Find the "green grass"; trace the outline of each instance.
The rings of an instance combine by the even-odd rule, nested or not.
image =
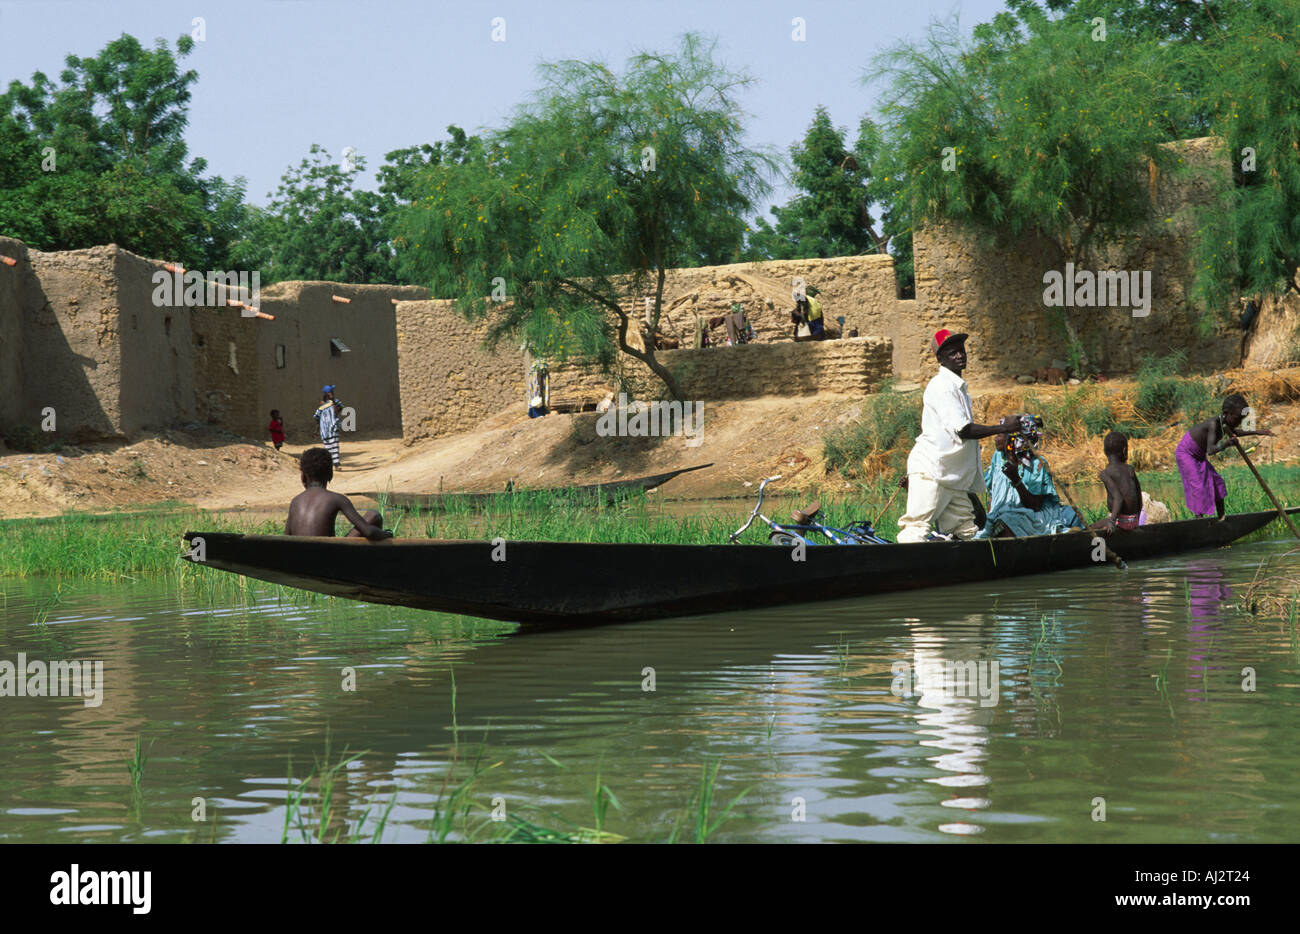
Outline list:
[[[125,761],[133,792],[138,794],[141,789],[141,785],[148,758],[147,753],[142,744],[142,736],[137,735],[133,756]]]
[[[1116,425],[1116,418],[1106,394],[1097,384],[1086,383],[1053,395],[1025,394],[1025,407],[1029,412],[1043,417],[1045,429],[1056,442],[1072,445],[1081,443],[1089,437],[1104,433]],[[990,418],[1001,417],[994,413]]]
[[[213,531],[269,533],[283,530],[274,522],[234,521],[192,509],[179,512],[145,511],[113,517],[73,514],[48,519],[10,520],[0,523],[0,577],[63,577],[107,582],[181,573],[182,533],[197,528]]]
[[[291,765],[289,780],[291,789],[287,799],[281,842],[289,842],[291,828],[297,831],[300,840],[305,843],[359,842],[373,805],[368,805],[356,824],[349,827],[344,816],[337,813],[335,802],[335,790],[341,772],[354,762],[359,761],[364,753],[343,754],[337,762],[330,762],[329,737],[327,733],[324,760],[319,759],[304,779],[294,785]],[[379,842],[384,824],[395,801],[395,797],[381,817],[374,842]]]
[[[863,476],[863,460],[893,451],[888,468],[896,472],[902,470],[911,441],[920,433],[922,401],[920,392],[899,393],[892,391],[887,382],[879,392],[868,396],[859,415],[845,427],[828,434],[823,443],[823,451],[828,468],[838,470],[847,478],[854,479]]]
[[[1164,357],[1149,358],[1142,363],[1136,377],[1136,392],[1134,402],[1137,417],[1146,425],[1162,426],[1174,421],[1190,426],[1209,417],[1221,407],[1221,401],[1214,385],[1204,378],[1188,378],[1177,375],[1186,370],[1186,355],[1181,351]],[[1128,426],[1128,433],[1134,433],[1138,426]]]
[[[183,560],[182,534],[187,530],[280,533],[280,521],[215,515],[192,510],[109,516],[71,515],[39,520],[13,520],[0,523],[0,577],[70,579],[104,582],[170,581],[202,602],[248,605],[270,597],[289,604],[316,603],[329,598],[196,566]],[[664,508],[663,501],[638,494],[607,507],[580,506],[555,495],[521,493],[489,500],[481,509],[466,505],[436,512],[407,514],[400,519],[406,536],[475,540],[673,543],[684,544],[725,544],[731,532],[742,524],[754,502],[751,498],[707,504],[694,514],[675,515]],[[790,510],[818,497],[823,503],[822,522],[839,527],[858,520],[870,520],[889,538],[905,508],[905,495],[894,496],[888,510],[881,512],[896,490],[893,476],[877,476],[875,482],[859,481],[849,490],[837,484],[790,494],[768,491],[763,512],[778,521],[788,521]],[[1231,451],[1214,458],[1227,483],[1229,512],[1269,511],[1274,507],[1239,458]],[[1176,471],[1141,472],[1142,488],[1169,506],[1174,520],[1191,517],[1183,505],[1182,484]],[[1258,464],[1265,479],[1285,503],[1300,504],[1300,465]],[[1101,484],[1091,475],[1070,483],[1072,495],[1090,523],[1106,514]],[[767,528],[756,522],[741,540],[755,545],[767,542]],[[1252,537],[1269,538],[1282,534],[1271,525]],[[46,616],[53,603],[47,601],[39,611]]]
[[[728,820],[732,819],[734,810],[751,789],[747,788],[742,790],[724,805],[715,802],[717,776],[721,762],[715,759],[711,762],[706,762],[702,767],[700,784],[691,802],[690,815],[693,825],[692,839],[696,843],[706,843]],[[675,827],[668,842],[677,842],[679,827]]]

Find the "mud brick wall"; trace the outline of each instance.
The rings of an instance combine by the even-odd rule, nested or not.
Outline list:
[[[1146,358],[1184,350],[1191,371],[1237,366],[1241,358],[1241,332],[1228,325],[1217,325],[1209,336],[1201,337],[1197,324],[1202,312],[1191,300],[1196,209],[1216,202],[1216,182],[1231,178],[1226,151],[1215,139],[1186,140],[1170,146],[1198,175],[1180,178],[1169,172],[1146,185],[1153,200],[1153,218],[1143,230],[1136,230],[1079,267],[1094,272],[1100,269],[1152,271],[1150,315],[1134,318],[1131,308],[1072,308],[1067,310],[1092,361],[1107,375],[1132,373]],[[935,365],[924,335],[940,327],[970,333],[971,374],[1022,375],[1066,358],[1065,339],[1043,302],[1043,274],[1050,270],[1064,271],[1064,261],[1050,243],[1031,236],[995,246],[983,244],[972,234],[945,224],[918,230],[914,241],[919,338],[904,348],[909,368],[932,374]]]
[[[0,237],[0,255],[18,261],[13,267],[0,262],[0,430],[23,428],[36,431],[39,423],[29,422],[33,412],[29,412],[24,404],[23,323],[24,308],[28,302],[27,293],[40,287],[31,269],[26,244],[12,238]]]
[[[888,338],[863,337],[832,341],[765,343],[658,352],[657,358],[676,375],[686,398],[707,401],[770,396],[828,394],[863,394],[874,391],[892,375],[893,345]],[[613,382],[603,381],[596,369],[573,366],[552,371],[551,400],[599,399],[615,388]],[[642,374],[650,398],[658,398],[664,394],[663,385],[644,367]]]
[[[31,274],[22,294],[21,337],[23,352],[21,407],[23,425],[40,425],[40,411],[48,405],[55,409],[57,437],[66,440],[117,439],[195,418],[189,309],[155,307],[151,277],[158,265],[111,245],[82,250],[52,253],[28,251]]]
[[[678,377],[687,398],[703,400],[741,399],[768,395],[863,394],[874,391],[892,374],[892,343],[888,338],[861,337],[837,341],[772,343],[662,352],[663,363]]]
[[[338,400],[356,411],[355,437],[397,436],[402,430],[401,398],[395,305],[391,302],[427,298],[428,292],[420,287],[289,281],[262,288],[261,311],[274,315],[274,320],[255,319],[257,338],[256,363],[260,376],[257,386],[257,425],[253,437],[267,438],[265,430],[271,408],[280,409],[289,442],[309,443],[319,439],[313,414],[320,403],[322,385],[335,384]],[[331,340],[337,338],[349,349],[336,355],[331,350]],[[275,346],[284,345],[284,367],[277,366]],[[334,296],[350,300],[346,303],[334,302]]]
[[[486,324],[469,325],[445,300],[403,301],[396,306],[397,376],[401,391],[401,423],[403,439],[408,442],[467,431],[486,418],[506,410],[523,413],[527,408],[525,361],[518,345],[502,341],[493,352],[483,349]]]
[[[195,400],[197,420],[205,424],[217,425],[252,438],[268,439],[264,428],[269,419],[261,417],[259,402],[258,329],[265,322],[261,319],[241,317],[239,308],[195,308],[192,313],[193,361],[192,393]]]
[[[156,305],[154,275],[161,265],[117,248],[113,260],[113,277],[116,284],[117,313],[119,318],[121,379],[119,399],[122,431],[128,435],[194,421],[196,416],[191,321],[195,316],[210,313],[207,309]]]
[[[107,246],[58,253],[28,252],[39,287],[23,309],[23,398],[32,422],[45,405],[55,408],[58,438],[75,441],[125,437],[120,406],[122,371],[115,267],[116,247]]]
[[[838,331],[837,316],[845,317],[844,333],[856,328],[861,336],[880,335],[896,342],[912,335],[915,328],[906,311],[911,303],[898,300],[893,258],[885,254],[821,259],[783,260],[670,270],[665,279],[661,333],[680,342],[680,349],[691,349],[696,316],[706,320],[729,313],[732,302],[741,303],[760,343],[791,342],[793,327],[789,317],[794,304],[792,294],[797,278],[818,289],[827,325]],[[638,322],[644,322],[645,299],[653,297],[653,289],[628,296],[622,307]],[[724,328],[711,331],[715,344],[726,338]]]

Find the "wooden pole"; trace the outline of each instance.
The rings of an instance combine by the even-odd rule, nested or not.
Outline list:
[[[898,494],[904,488],[900,480],[894,492],[888,499],[886,503],[880,512],[875,522],[871,523],[871,528],[876,531],[878,523],[882,520]]]
[[[1233,434],[1232,442],[1255,477],[1277,510],[1279,514],[1295,536],[1300,540],[1300,532],[1294,523],[1254,465],[1237,437]]]

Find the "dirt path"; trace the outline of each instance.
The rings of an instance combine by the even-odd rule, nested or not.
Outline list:
[[[806,485],[814,480],[809,467],[820,461],[820,436],[858,413],[860,400],[838,397],[830,399],[759,399],[708,406],[699,445],[689,448],[682,437],[644,438],[600,437],[595,413],[495,419],[477,431],[407,446],[399,439],[342,439],[342,464],[331,487],[344,492],[387,489],[409,492],[501,490],[510,479],[519,487],[555,487],[642,476],[713,461],[714,467],[672,480],[674,496],[703,497],[744,493],[744,481],[783,472],[793,485]],[[0,517],[54,515],[72,509],[94,512],[173,501],[208,508],[282,509],[301,488],[296,459],[307,446],[286,445],[281,451],[220,432],[170,432],[129,445],[68,447],[58,453],[20,454],[5,452],[0,457]]]

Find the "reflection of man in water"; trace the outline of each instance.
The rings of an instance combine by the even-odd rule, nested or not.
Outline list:
[[[951,639],[934,630],[916,630],[913,634],[912,676],[919,709],[915,719],[936,739],[922,740],[920,744],[948,751],[931,759],[936,767],[952,774],[928,780],[938,784],[957,787],[983,785],[989,781],[983,770],[988,729],[1000,697],[1000,667],[987,641],[976,639]],[[971,621],[982,621],[984,617],[976,616]]]

